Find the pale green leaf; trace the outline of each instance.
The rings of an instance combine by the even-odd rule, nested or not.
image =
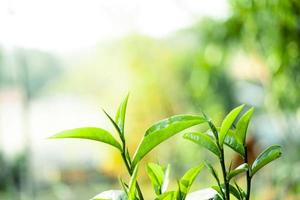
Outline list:
[[[67,130],[61,132],[50,137],[48,138],[52,139],[56,139],[73,138],[86,139],[93,140],[109,144],[121,150],[121,146],[117,140],[107,131],[103,129],[99,128],[91,127],[82,127],[84,128],[79,128]]]
[[[125,98],[120,105],[116,114],[115,121],[119,128],[122,134],[124,135],[125,118],[127,105],[129,96],[129,93]]]
[[[134,166],[149,152],[155,147],[164,141],[168,139],[181,131],[198,124],[205,122],[205,120],[203,117],[194,115],[176,115],[158,122],[149,128],[146,132],[134,155],[134,158],[132,164]]]
[[[176,200],[176,192],[174,191],[169,191],[171,192],[166,192],[162,194],[155,198],[155,200]]]
[[[163,167],[157,164],[153,163],[149,163],[147,166],[147,173],[151,181],[152,185],[154,188],[156,194],[159,195],[162,193],[162,186],[164,179],[164,171]]]
[[[188,170],[180,180],[179,183],[180,187],[180,193],[182,198],[184,199],[189,191],[191,187],[192,184],[199,173],[200,173],[204,166],[202,163],[201,165],[194,167]]]
[[[214,142],[210,136],[204,133],[198,132],[190,132],[192,133],[187,133],[183,136],[184,138],[194,142],[202,146],[207,149],[213,153],[218,157],[222,156],[221,155],[221,153],[218,147],[215,142]]]

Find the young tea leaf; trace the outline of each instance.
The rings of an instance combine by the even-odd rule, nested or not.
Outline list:
[[[163,167],[157,164],[153,163],[149,163],[147,166],[147,173],[151,181],[152,185],[154,188],[156,194],[159,195],[162,193],[162,187],[164,179],[164,171]]]
[[[115,121],[119,128],[122,134],[124,135],[125,118],[127,105],[129,96],[129,93],[125,98],[120,105],[116,114]]]
[[[256,172],[269,163],[274,160],[280,157],[282,153],[281,148],[279,145],[274,145],[272,146],[271,146],[262,152],[255,160],[252,165],[251,170],[251,176],[253,176]]]
[[[243,164],[242,164],[233,170],[228,173],[227,176],[227,180],[229,181],[234,177],[242,173],[247,171],[248,169],[248,165],[249,164],[245,163]]]
[[[226,135],[228,131],[231,127],[236,118],[243,108],[245,106],[243,105],[240,106],[232,110],[225,118],[222,123],[220,130],[219,139],[219,143],[222,148],[224,141]]]
[[[164,177],[163,182],[161,187],[161,191],[162,193],[166,192],[169,182],[170,167],[170,164],[168,164],[164,172]]]
[[[198,132],[190,132],[192,133],[187,133],[183,136],[184,138],[194,142],[202,146],[207,149],[213,153],[218,157],[220,158],[221,154],[220,150],[219,150],[217,145],[215,143],[210,136],[204,133]]]
[[[119,143],[109,132],[105,130],[100,128],[90,127],[85,127],[83,128],[79,128],[67,130],[61,132],[50,137],[48,138],[53,139],[73,138],[86,139],[93,140],[105,143],[113,146],[119,149],[120,150],[122,149],[120,144]]]
[[[179,132],[195,125],[200,124],[205,122],[205,119],[203,117],[194,115],[176,115],[158,122],[149,128],[146,132],[144,136],[144,137],[139,145],[137,150],[136,150],[132,164],[134,166],[149,152],[155,147],[164,141],[168,139],[174,135]]]
[[[246,136],[249,123],[250,120],[253,114],[254,110],[253,106],[252,108],[249,109],[238,121],[236,127],[236,133],[238,136],[240,142],[244,145],[246,141]]]
[[[185,198],[191,187],[191,186],[195,179],[198,174],[200,173],[204,166],[202,163],[201,165],[192,168],[186,172],[184,176],[180,179],[179,184],[179,191],[178,191],[181,195],[182,199],[186,199]]]
[[[245,150],[243,145],[240,141],[239,143],[238,135],[234,132],[236,131],[230,130],[228,130],[228,134],[227,132],[224,142],[224,143],[236,152],[240,154],[243,158],[245,154]]]
[[[171,192],[166,192],[160,195],[156,198],[154,199],[157,200],[176,200],[176,192],[174,191],[169,191]]]

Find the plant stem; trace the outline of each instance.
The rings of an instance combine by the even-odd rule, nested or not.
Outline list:
[[[246,200],[249,200],[250,198],[251,186],[251,182],[250,169],[248,169],[246,173],[247,188],[246,195]],[[248,164],[248,166],[250,166],[248,162],[248,155],[247,148],[245,145],[244,150],[245,148],[245,153],[244,162]]]
[[[121,155],[121,156],[125,164],[127,170],[130,176],[132,176],[134,168],[133,170],[132,168],[131,161],[129,156],[128,155],[129,159],[129,160],[127,159],[126,154],[128,151],[126,147],[126,145],[125,140],[122,140],[123,145],[123,149]],[[144,200],[143,195],[142,193],[138,182],[136,182],[136,186],[137,190],[140,200]]]
[[[224,183],[225,189],[225,200],[230,200],[229,184],[229,182],[227,180],[227,174],[225,165],[224,154],[224,150],[223,148],[219,148],[221,149],[221,155],[220,162],[222,170]]]

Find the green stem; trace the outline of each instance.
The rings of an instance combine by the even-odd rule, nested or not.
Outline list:
[[[123,146],[122,153],[121,155],[124,162],[127,170],[130,176],[132,176],[134,169],[132,169],[132,168],[131,160],[128,153],[128,149],[126,148],[126,144],[125,140],[126,139],[122,140]],[[143,195],[140,188],[138,181],[137,180],[136,185],[137,190],[140,200],[144,200]],[[128,160],[126,155],[126,154],[128,154]]]
[[[225,189],[225,200],[230,200],[229,184],[229,182],[227,180],[227,174],[225,165],[224,154],[224,150],[225,149],[221,148],[221,157],[220,162],[222,170],[223,177]]]
[[[251,182],[250,169],[248,169],[246,173],[247,188],[246,195],[246,200],[249,200],[250,199],[251,187]],[[250,166],[248,162],[248,155],[247,148],[245,145],[244,150],[245,148],[245,153],[244,162],[248,164],[248,166]]]

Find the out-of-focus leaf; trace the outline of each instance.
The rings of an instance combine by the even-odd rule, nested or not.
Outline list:
[[[153,163],[149,163],[147,166],[147,173],[151,181],[152,185],[154,188],[156,194],[159,195],[162,193],[162,187],[164,179],[164,171],[163,167],[157,164]]]
[[[245,199],[246,195],[246,194],[240,186],[238,186],[238,185],[235,181],[234,183],[239,193],[240,199],[243,199],[241,200]]]
[[[234,185],[229,184],[229,192],[238,199],[240,199],[239,191],[233,186]],[[225,192],[225,188],[224,184],[221,185],[222,189],[222,190],[221,192],[221,188],[218,186],[212,186],[213,189],[217,191],[220,196],[222,196],[222,192],[222,191],[224,192]]]
[[[237,107],[230,112],[225,118],[222,123],[220,130],[219,137],[219,143],[222,148],[224,141],[226,135],[228,131],[231,127],[236,118],[241,111],[243,109],[244,105],[240,105],[242,106]]]
[[[204,147],[216,155],[216,156],[220,158],[221,157],[221,153],[217,146],[210,136],[204,133],[198,132],[190,132],[192,133],[187,133],[183,136],[184,138],[194,142]]]
[[[210,188],[205,188],[203,189],[197,190],[188,194],[186,198],[186,200],[208,200],[214,198],[215,195],[217,194],[216,191]]]
[[[61,132],[50,137],[48,138],[52,139],[56,139],[73,138],[86,139],[93,140],[101,142],[112,145],[120,150],[122,149],[120,144],[119,143],[109,132],[105,130],[100,128],[90,127],[82,127],[84,128],[79,128],[67,130]]]
[[[228,134],[227,132],[224,142],[224,143],[236,152],[239,153],[243,158],[245,154],[245,152],[244,147],[242,143],[239,142],[238,137],[235,133],[236,132],[232,130],[228,130]]]
[[[121,177],[119,177],[119,183],[121,186],[123,190],[126,194],[127,196],[128,194],[128,189],[129,189],[127,184],[125,183]]]
[[[269,163],[274,160],[280,157],[282,153],[281,148],[279,145],[274,145],[269,147],[260,154],[255,160],[252,165],[251,170],[251,176],[253,176],[256,172]]]
[[[128,199],[129,200],[136,200],[136,189],[137,177],[138,169],[138,165],[137,165],[134,170],[132,174],[131,179],[129,183]]]
[[[149,128],[146,132],[144,136],[144,137],[139,145],[137,150],[136,150],[132,164],[134,166],[149,152],[155,147],[162,142],[179,132],[195,125],[205,122],[205,120],[203,117],[194,115],[176,115],[158,122]]]
[[[174,191],[169,191],[171,192],[166,192],[162,194],[155,198],[155,200],[176,200],[176,192]]]
[[[236,133],[238,136],[240,142],[244,145],[246,141],[246,136],[249,123],[250,120],[253,114],[254,110],[253,106],[252,108],[249,109],[238,121],[236,127]]]
[[[127,200],[127,196],[125,192],[121,190],[108,190],[110,191],[105,191],[97,195],[90,200]]]
[[[129,96],[129,93],[125,98],[120,105],[116,114],[115,121],[119,128],[122,134],[124,135],[125,118],[127,105]]]
[[[227,176],[227,180],[230,181],[233,177],[237,176],[237,175],[247,171],[248,169],[248,165],[249,164],[246,163],[242,164],[233,170],[228,173]]]
[[[179,191],[177,191],[181,194],[181,198],[184,199],[186,199],[185,198],[191,187],[191,186],[195,179],[198,174],[200,173],[204,166],[202,163],[201,165],[194,167],[188,170],[182,178],[180,179],[179,184]]]

